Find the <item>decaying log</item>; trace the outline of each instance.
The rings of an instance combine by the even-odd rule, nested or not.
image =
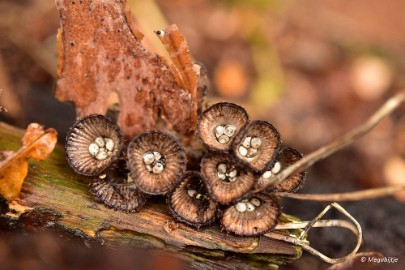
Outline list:
[[[68,165],[65,159],[65,154],[62,146],[58,146],[47,160],[39,162],[31,162],[28,176],[24,183],[20,199],[10,204],[9,212],[0,214],[0,229],[29,231],[56,230],[64,235],[82,238],[89,246],[101,244],[110,247],[124,245],[157,248],[176,252],[183,259],[194,267],[201,269],[256,269],[280,264],[294,260],[300,257],[301,249],[293,245],[263,237],[237,237],[226,233],[220,230],[219,226],[213,226],[197,230],[176,222],[170,215],[163,198],[157,198],[149,201],[146,206],[141,212],[128,214],[110,209],[95,200],[89,190],[89,179],[75,174]],[[16,150],[20,147],[23,131],[0,122],[0,150]]]

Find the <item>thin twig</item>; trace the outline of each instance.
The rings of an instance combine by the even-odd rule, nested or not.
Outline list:
[[[380,122],[384,117],[388,115],[402,103],[405,99],[405,92],[402,91],[388,100],[366,121],[366,122],[332,142],[309,154],[285,169],[276,176],[272,181],[261,186],[254,191],[255,193],[260,192],[268,188],[268,187],[276,185],[298,171],[306,170],[316,162],[321,160],[327,157],[353,142],[368,132]]]
[[[290,198],[300,200],[325,201],[357,201],[369,199],[373,199],[392,195],[395,193],[405,190],[405,184],[400,186],[391,186],[371,189],[359,191],[342,193],[322,194],[297,194],[285,192],[278,192],[274,193],[274,195],[286,198]]]
[[[264,236],[274,239],[283,241],[297,245],[302,247],[303,249],[326,262],[333,264],[343,262],[356,254],[362,242],[362,230],[360,225],[355,218],[348,213],[345,209],[335,202],[329,205],[313,219],[310,221],[288,223],[276,226],[275,230],[283,230],[300,228],[304,229],[298,238],[294,236],[290,235],[281,234],[276,231],[269,232]],[[340,258],[331,258],[310,246],[306,238],[309,231],[315,227],[339,227],[349,229],[356,237],[357,241],[356,245],[348,255]],[[350,219],[351,223],[344,220],[320,220],[331,208],[334,208]]]
[[[316,221],[313,225],[314,228],[335,227],[339,227],[347,229],[357,235],[357,227],[352,223],[346,220],[334,219],[330,219],[328,220],[320,220]],[[285,230],[302,229],[308,226],[309,222],[309,221],[294,221],[292,222],[277,224],[273,231],[276,231],[281,230]]]

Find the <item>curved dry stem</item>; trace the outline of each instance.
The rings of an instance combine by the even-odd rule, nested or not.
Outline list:
[[[360,225],[355,218],[348,213],[343,207],[336,203],[331,203],[311,221],[295,222],[277,225],[274,230],[282,230],[297,229],[299,228],[304,229],[299,237],[289,236],[278,233],[275,231],[265,234],[266,237],[287,242],[300,246],[307,251],[326,262],[333,264],[343,262],[356,254],[362,242],[362,230]],[[356,236],[357,242],[353,250],[346,256],[339,258],[331,258],[311,247],[305,239],[310,229],[315,227],[341,227],[349,230]],[[331,208],[334,208],[349,218],[351,222],[344,220],[320,220]]]
[[[255,193],[260,192],[272,186],[276,185],[298,171],[301,171],[306,169],[313,165],[314,163],[327,157],[346,146],[350,144],[368,132],[380,122],[384,117],[388,115],[402,103],[405,99],[405,92],[401,90],[401,92],[392,97],[383,104],[365,123],[359,126],[337,139],[304,157],[281,172],[268,183],[255,190]]]
[[[330,220],[319,220],[315,223],[313,225],[314,228],[331,227],[339,227],[344,228],[349,230],[353,233],[357,235],[357,227],[352,223],[346,220],[332,219]],[[302,229],[308,226],[309,221],[303,221],[299,222],[295,222],[280,224],[277,225],[274,230],[285,230],[298,229]]]
[[[373,199],[381,197],[389,196],[401,191],[405,190],[405,185],[400,185],[398,186],[391,186],[371,189],[359,191],[342,193],[320,194],[297,194],[285,192],[277,192],[273,194],[276,196],[301,200],[324,201],[357,201],[369,199]]]

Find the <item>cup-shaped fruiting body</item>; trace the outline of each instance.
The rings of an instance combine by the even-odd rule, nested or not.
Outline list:
[[[180,144],[175,138],[163,132],[157,131],[148,131],[142,133],[136,137],[129,143],[127,152],[130,175],[139,189],[145,193],[154,195],[165,194],[173,188],[177,184],[180,179],[181,175],[185,172],[187,160],[184,150]]]
[[[66,139],[65,148],[68,162],[75,172],[87,176],[96,176],[104,170],[114,161],[120,156],[123,143],[123,136],[119,127],[116,123],[103,115],[92,114],[80,119],[69,129]]]
[[[238,133],[248,122],[248,115],[242,107],[231,103],[224,102],[213,105],[206,110],[200,115],[197,130],[200,138],[204,145],[206,145],[210,150],[223,151],[229,150],[234,140]]]
[[[241,130],[238,136],[235,140],[232,147],[233,152],[237,159],[255,171],[261,171],[273,163],[281,147],[281,139],[277,130],[268,122],[256,120],[252,122]]]
[[[204,182],[201,176],[198,172],[188,172],[183,175],[181,182],[177,185],[168,198],[168,203],[173,216],[178,220],[192,226],[198,227],[207,225],[211,223],[215,220],[217,212],[217,205],[210,197]]]
[[[242,200],[228,207],[224,212],[221,221],[222,226],[224,227],[226,231],[231,232],[237,235],[248,236],[261,235],[271,230],[277,224],[278,218],[281,212],[280,207],[276,199],[273,198],[264,194],[257,194],[249,198]]]
[[[272,182],[276,175],[286,168],[302,158],[302,154],[295,149],[290,147],[284,147],[278,156],[277,155],[276,161],[272,166],[272,167],[261,173],[256,185],[259,188]],[[276,191],[285,192],[294,192],[298,190],[303,184],[305,179],[306,171],[301,171],[293,174],[281,182],[274,186],[271,186],[266,189],[266,192],[272,192]]]
[[[104,204],[114,209],[126,212],[134,212],[138,211],[143,207],[147,200],[147,195],[139,191],[131,177],[130,177],[124,160],[119,160],[111,165],[110,167],[92,181],[91,186],[91,192]]]
[[[222,153],[211,153],[204,156],[201,162],[201,173],[207,186],[207,188],[212,198],[219,203],[225,205],[229,204],[249,194],[247,193],[252,190],[256,181],[254,174],[238,166],[230,156]]]

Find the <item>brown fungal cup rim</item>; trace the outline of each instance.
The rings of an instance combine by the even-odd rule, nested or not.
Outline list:
[[[270,123],[266,121],[260,120],[254,120],[249,123],[243,127],[240,131],[238,135],[232,143],[231,152],[236,162],[244,166],[257,173],[265,171],[268,168],[274,165],[277,157],[281,151],[282,147],[282,141],[281,136],[277,129]],[[261,125],[265,126],[271,130],[275,136],[277,145],[271,158],[267,162],[263,163],[260,167],[252,165],[252,163],[243,158],[241,158],[238,152],[238,146],[240,146],[244,138],[250,136],[246,136],[249,132],[250,128],[255,125]],[[260,156],[254,159],[261,159],[262,157]]]
[[[99,201],[106,206],[112,209],[120,211],[127,213],[132,213],[141,211],[143,207],[146,203],[149,195],[143,193],[135,187],[133,188],[137,189],[133,191],[138,194],[133,195],[138,197],[137,201],[138,205],[135,207],[127,205],[134,200],[125,199],[127,201],[120,201],[118,205],[116,201],[112,203],[111,198],[108,200],[103,199],[99,193],[96,189],[96,183],[98,182],[105,185],[110,185],[109,188],[113,189],[116,196],[123,197],[123,194],[119,190],[119,185],[124,186],[124,183],[120,184],[114,184],[109,182],[105,179],[93,178],[91,184],[91,189],[90,187],[91,192],[96,198]]]
[[[141,192],[135,185],[133,181],[129,182],[128,181],[129,172],[127,168],[127,160],[122,157],[117,160],[107,169],[96,177],[93,178],[90,184],[90,191],[98,201],[110,208],[127,213],[139,212],[147,202],[149,196]]]
[[[217,220],[218,208],[218,206],[216,202],[210,197],[211,201],[215,204],[217,208],[212,218],[205,222],[192,222],[189,220],[181,216],[175,208],[172,203],[172,196],[175,191],[182,186],[184,182],[188,181],[187,177],[188,178],[200,178],[201,183],[204,185],[207,191],[207,195],[209,195],[207,187],[200,173],[195,171],[188,171],[190,172],[187,172],[181,177],[181,181],[173,188],[169,195],[167,199],[167,203],[172,214],[175,219],[190,226],[198,228],[211,225],[213,223]]]
[[[274,196],[268,194],[262,193],[251,195],[250,198],[254,197],[258,197],[261,201],[265,201],[266,203],[271,202],[274,208],[275,206],[277,210],[277,212],[274,218],[274,224],[273,224],[268,228],[267,229],[257,233],[252,233],[240,234],[233,231],[227,229],[223,222],[224,222],[224,218],[227,213],[227,211],[231,209],[231,207],[235,207],[236,204],[241,201],[242,200],[240,200],[229,206],[223,211],[223,214],[220,220],[221,226],[227,232],[237,236],[258,236],[263,235],[273,230],[276,226],[277,225],[282,212],[281,210],[281,206],[279,200]]]
[[[124,137],[122,132],[118,124],[107,116],[100,114],[91,114],[83,117],[75,121],[75,122],[69,129],[66,136],[65,143],[65,147],[66,158],[70,167],[78,174],[86,176],[96,176],[105,170],[115,161],[120,157],[121,153],[124,143]],[[92,118],[96,118],[103,119],[102,121],[106,121],[107,124],[111,126],[117,135],[118,141],[118,150],[115,155],[110,158],[108,163],[107,163],[98,170],[94,172],[86,172],[82,171],[78,168],[76,166],[73,162],[72,158],[69,153],[69,144],[71,140],[72,134],[75,133],[74,130],[78,125]],[[117,144],[117,142],[114,143]],[[104,134],[99,134],[102,135]]]
[[[249,196],[250,196],[251,192],[254,188],[257,179],[253,173],[240,166],[233,158],[226,154],[221,152],[212,152],[205,154],[201,161],[201,175],[206,185],[209,194],[212,199],[216,202],[221,205],[229,205],[234,203]],[[222,157],[226,162],[230,162],[234,165],[237,170],[241,171],[245,174],[250,174],[247,176],[252,178],[252,182],[249,186],[241,195],[230,200],[225,201],[218,196],[209,182],[211,180],[207,177],[206,172],[204,169],[204,165],[207,160],[211,158],[215,158],[216,157]],[[235,181],[234,183],[224,183],[224,185],[238,185]],[[215,166],[216,167],[220,162],[219,160]],[[223,181],[219,179],[215,181]]]
[[[305,183],[306,175],[307,171],[301,171],[300,173],[299,171],[300,177],[299,184],[294,188],[288,191],[289,192],[295,192],[302,188],[302,187]],[[297,155],[299,158],[298,160],[302,158],[303,158],[303,154],[301,152],[294,148],[289,146],[283,146],[278,156],[282,155],[284,151],[290,151]],[[265,190],[266,193],[276,192],[281,191],[277,188],[277,184],[276,186],[273,186]],[[287,180],[291,177],[295,175],[295,173],[288,178],[279,183],[280,184]],[[286,168],[282,168],[280,172],[284,170]],[[272,168],[272,165],[271,167],[269,166],[268,170]],[[296,162],[295,160],[293,163],[289,165],[289,166]],[[278,160],[278,158],[274,161],[277,162]]]
[[[216,151],[221,152],[228,151],[232,146],[233,141],[234,141],[238,134],[249,122],[249,116],[245,109],[241,106],[230,102],[219,102],[212,105],[203,111],[199,116],[197,126],[197,134],[201,142],[205,147],[211,151]],[[220,143],[215,143],[216,145],[211,144],[205,140],[205,134],[202,132],[209,132],[209,130],[202,130],[202,124],[207,116],[207,114],[211,113],[212,111],[220,109],[220,107],[228,107],[233,108],[239,111],[241,115],[245,120],[245,122],[235,133],[227,144],[222,147]],[[214,134],[211,135],[215,136]]]
[[[187,164],[187,158],[184,147],[182,145],[176,138],[169,134],[163,131],[155,130],[149,130],[141,133],[136,136],[128,143],[127,152],[128,164],[131,176],[135,182],[140,191],[147,194],[152,195],[164,195],[170,192],[176,185],[181,179],[182,174],[185,172]],[[169,140],[177,147],[179,151],[176,155],[178,155],[180,161],[178,174],[170,185],[167,186],[156,191],[149,190],[147,189],[139,183],[139,178],[146,177],[144,176],[136,175],[132,166],[134,165],[133,162],[137,162],[132,159],[131,150],[132,152],[132,145],[137,141],[146,136],[159,136]],[[145,167],[141,167],[142,172],[141,170],[140,174],[143,172],[147,172]],[[154,149],[144,149],[145,152],[153,150]],[[166,154],[160,153],[164,156]],[[145,166],[142,164],[138,166]],[[149,174],[146,176],[150,176]]]

